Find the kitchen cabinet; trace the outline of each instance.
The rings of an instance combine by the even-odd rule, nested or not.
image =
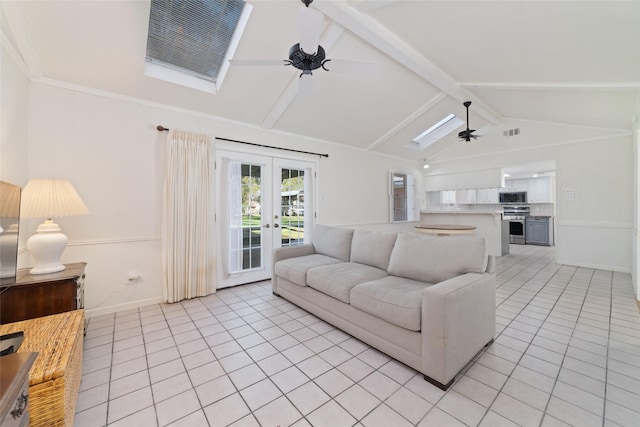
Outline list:
[[[484,189],[476,189],[462,190],[456,191],[456,204],[499,204],[498,188],[492,188],[488,189]]]
[[[527,192],[527,203],[553,203],[551,178],[547,176],[548,177],[542,177],[522,179],[513,179],[505,180],[505,187],[499,191],[501,192]]]
[[[553,223],[551,218],[547,217],[527,217],[526,222],[525,237],[526,235],[526,244],[543,245],[549,246],[553,244]]]
[[[528,203],[553,203],[552,194],[551,181],[550,177],[540,177],[536,178],[529,179],[529,188],[527,193]]]
[[[456,202],[456,191],[454,190],[449,190],[447,191],[440,191],[441,195],[440,200],[441,204],[455,204]]]
[[[428,191],[427,193],[426,191],[427,199],[427,209],[437,209],[441,206],[440,199],[440,192],[438,191]]]
[[[460,190],[456,191],[456,202],[459,204],[471,204],[476,203],[476,190],[474,189],[469,189],[467,190]]]
[[[505,187],[500,192],[518,192],[529,191],[529,179],[511,179],[509,180],[505,180]]]
[[[496,188],[492,188],[486,189],[476,189],[476,203],[483,204],[498,204],[499,200],[498,189]]]

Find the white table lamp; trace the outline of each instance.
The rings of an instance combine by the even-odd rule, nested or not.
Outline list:
[[[27,240],[27,248],[35,263],[29,274],[43,274],[63,271],[66,267],[61,263],[60,258],[67,244],[67,237],[62,233],[60,227],[52,221],[52,217],[85,215],[89,213],[87,208],[70,182],[66,180],[50,179],[32,179],[27,184],[22,193],[22,203],[21,216],[28,218],[41,217],[47,218],[44,223],[39,225],[36,233]]]

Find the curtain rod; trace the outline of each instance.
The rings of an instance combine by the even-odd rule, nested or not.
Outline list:
[[[292,149],[280,147],[271,146],[260,144],[242,141],[230,139],[219,137],[215,137],[216,140],[218,140],[237,143],[255,146],[274,149],[299,153],[315,155],[328,158],[330,156],[325,153],[325,154],[306,151]],[[169,131],[171,129],[165,127],[159,124],[156,129],[161,132],[165,131]]]

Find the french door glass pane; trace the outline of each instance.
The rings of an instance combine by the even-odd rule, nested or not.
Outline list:
[[[407,214],[407,175],[404,174],[394,173],[392,178],[393,182],[393,221],[405,221],[408,219]]]
[[[241,189],[242,211],[242,229],[243,233],[242,252],[242,270],[247,270],[260,267],[262,266],[261,252],[262,244],[261,198],[262,179],[261,178],[261,166],[243,163],[241,167]]]
[[[281,247],[300,245],[304,243],[304,229],[305,219],[304,199],[305,177],[305,171],[295,169],[281,168]]]

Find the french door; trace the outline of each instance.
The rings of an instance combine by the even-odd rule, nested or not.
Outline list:
[[[271,252],[275,247],[299,245],[309,241],[314,219],[314,193],[315,163],[305,161],[223,150],[217,150],[216,166],[218,195],[216,216],[218,241],[218,276],[217,289],[271,278]]]

